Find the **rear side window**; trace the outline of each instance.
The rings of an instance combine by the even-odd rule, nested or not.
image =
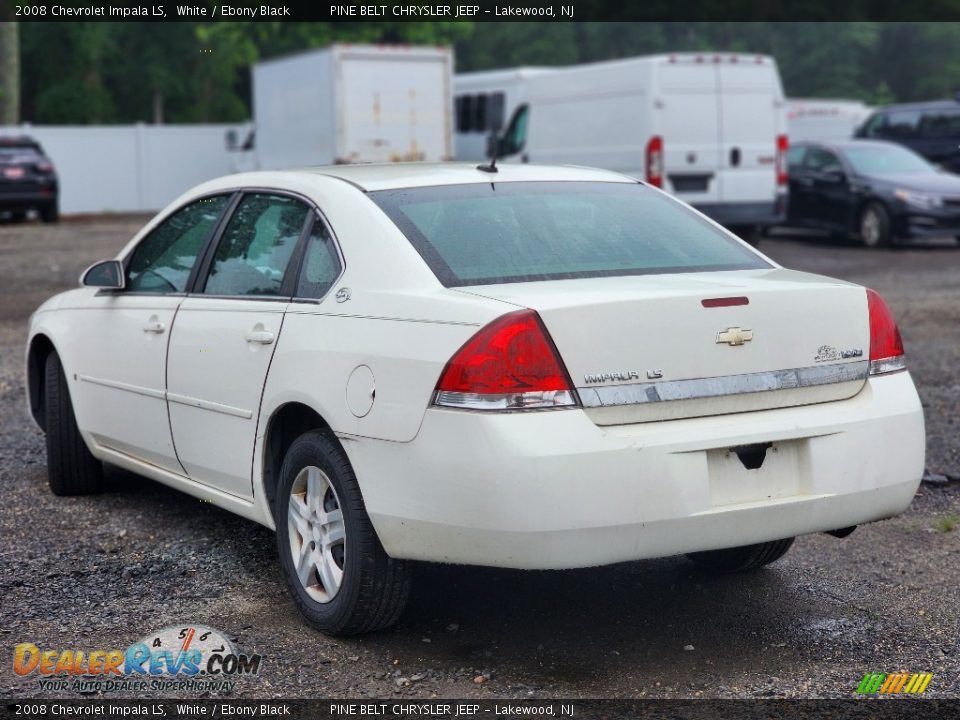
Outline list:
[[[908,139],[909,138],[915,138],[918,134],[918,130],[921,118],[921,111],[911,110],[900,110],[898,111],[892,111],[884,115],[884,121],[878,130],[877,135],[882,137]]]
[[[316,220],[308,240],[295,295],[300,298],[311,298],[318,299],[325,296],[339,275],[342,268],[331,236],[326,227],[320,220]]]
[[[303,232],[309,210],[305,204],[291,197],[265,194],[247,194],[240,202],[229,221],[219,242],[204,290],[205,294],[236,296],[280,295],[282,281],[294,249]]]
[[[924,113],[920,123],[920,136],[928,138],[960,138],[960,112],[944,110],[945,111],[928,111]]]
[[[162,222],[136,246],[127,265],[127,289],[132,292],[149,293],[167,293],[184,292],[192,269],[198,255],[228,202],[230,196],[222,195],[197,201],[179,210]]]
[[[689,209],[641,184],[589,182],[508,182],[404,189],[376,192],[369,194],[403,232],[444,285],[453,286],[559,279],[762,268],[771,267],[764,260]]]

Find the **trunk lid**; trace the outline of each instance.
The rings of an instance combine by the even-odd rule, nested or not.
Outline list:
[[[866,293],[862,287],[823,277],[778,268],[770,270],[691,273],[502,284],[460,289],[470,293],[537,310],[550,333],[588,414],[600,426],[770,409],[846,399],[861,391],[867,376],[870,339]],[[746,298],[746,304],[724,305],[728,298]],[[703,301],[720,299],[721,307],[705,307]]]

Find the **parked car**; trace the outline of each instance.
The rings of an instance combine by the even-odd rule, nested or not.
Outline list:
[[[54,166],[37,141],[27,136],[0,136],[0,214],[7,213],[16,221],[23,220],[29,210],[36,210],[44,222],[56,222],[58,218],[58,181]]]
[[[81,276],[82,287],[48,299],[31,318],[27,350],[27,394],[33,418],[46,433],[49,485],[56,495],[99,491],[104,463],[118,465],[276,529],[280,562],[295,603],[309,623],[331,634],[359,633],[391,625],[404,609],[412,560],[532,569],[574,568],[683,553],[718,571],[754,570],[783,556],[797,535],[825,531],[847,534],[854,525],[896,515],[910,505],[924,469],[924,421],[894,318],[879,294],[854,284],[784,269],[675,198],[642,182],[607,171],[549,167],[403,164],[351,166],[234,175],[199,185],[162,211],[113,259],[95,264]]]
[[[932,236],[951,236],[957,238],[960,233],[960,178],[940,170],[912,151],[892,143],[858,140],[797,143],[788,152],[790,197],[787,225],[825,230],[844,237],[855,233],[867,247],[887,246],[897,241]]]
[[[960,101],[945,100],[930,102],[897,105],[880,108],[870,116],[857,131],[856,137],[894,142],[905,146],[934,163],[954,173],[960,173]]]

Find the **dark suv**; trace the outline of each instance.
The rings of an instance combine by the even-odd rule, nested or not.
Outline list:
[[[903,145],[950,172],[960,174],[960,101],[936,101],[930,102],[888,106],[875,111],[856,132],[857,137],[889,141]]]
[[[15,221],[24,219],[29,210],[36,210],[44,222],[56,222],[58,218],[58,181],[54,167],[38,142],[26,136],[0,136],[0,215],[9,214]]]

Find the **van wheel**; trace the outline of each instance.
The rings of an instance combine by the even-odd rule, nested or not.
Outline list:
[[[758,248],[763,234],[763,230],[762,226],[756,225],[741,225],[739,226],[730,226],[728,229],[739,237],[753,247]]]
[[[336,441],[320,431],[311,431],[296,439],[287,452],[280,472],[276,506],[277,543],[281,563],[289,590],[303,617],[315,628],[330,635],[354,635],[390,627],[400,618],[410,594],[410,563],[390,558],[383,549],[368,517],[355,475],[345,454]]]
[[[791,547],[795,539],[791,538],[752,545],[687,554],[687,557],[701,566],[720,573],[730,573],[752,571],[769,564],[781,558]]]
[[[878,202],[870,202],[863,210],[860,217],[859,232],[862,244],[866,247],[874,248],[879,247],[886,247],[892,244],[892,233],[890,217],[886,207]]]
[[[96,493],[103,489],[103,465],[90,452],[77,426],[67,384],[58,355],[51,351],[45,362],[44,391],[47,463],[49,487],[54,494],[60,496],[70,496]]]

